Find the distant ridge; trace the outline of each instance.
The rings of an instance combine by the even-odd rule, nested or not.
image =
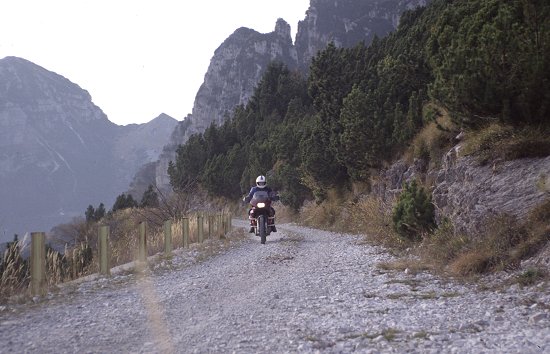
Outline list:
[[[118,194],[125,192],[133,176],[141,165],[157,159],[160,151],[177,123],[175,119],[163,114],[146,124],[119,126],[111,122],[99,107],[95,106],[88,92],[66,78],[25,59],[11,56],[0,60],[0,156],[0,199],[10,203],[0,203],[0,241],[12,241],[14,233],[23,234],[29,231],[47,231],[58,223],[68,221],[73,217],[82,216],[88,204],[97,205],[102,202],[109,208]]]

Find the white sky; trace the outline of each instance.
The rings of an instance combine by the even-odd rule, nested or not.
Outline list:
[[[180,0],[0,0],[0,59],[9,56],[21,57],[65,77],[89,92],[93,100],[115,124],[145,123],[163,112],[181,121],[191,111],[195,96],[203,80],[211,58],[219,45],[240,26],[248,27],[262,33],[273,32],[277,18],[283,18],[290,24],[294,41],[299,19],[303,21],[310,0],[200,0],[196,1]]]

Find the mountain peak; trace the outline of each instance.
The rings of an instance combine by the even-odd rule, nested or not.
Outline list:
[[[25,59],[19,57],[13,56],[7,56],[2,59],[0,59],[0,64],[9,64],[23,62],[32,64],[31,62]]]
[[[275,33],[284,39],[291,39],[291,27],[284,19],[280,18],[276,21],[275,32]]]
[[[167,114],[163,113],[161,113],[161,114],[152,120],[153,121],[177,121],[176,119],[172,117]]]
[[[80,122],[97,121],[108,121],[106,115],[96,106],[92,102],[90,94],[79,86],[62,76],[25,59],[13,56],[9,56],[0,60],[0,98],[0,102],[10,105],[14,110],[19,109],[28,119],[45,122],[60,121]]]

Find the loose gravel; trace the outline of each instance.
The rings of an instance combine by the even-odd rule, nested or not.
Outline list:
[[[255,353],[268,352],[287,353],[403,353],[550,353],[550,295],[546,281],[524,289],[516,285],[501,286],[503,276],[487,277],[475,284],[443,279],[425,272],[387,270],[379,264],[395,260],[385,249],[364,244],[362,237],[321,231],[288,224],[279,226],[279,232],[270,236],[264,246],[253,235],[237,240],[179,252],[170,260],[159,260],[149,271],[123,274],[68,286],[33,304],[0,307],[0,353]]]

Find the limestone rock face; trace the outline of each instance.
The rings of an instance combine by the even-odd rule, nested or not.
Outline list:
[[[439,223],[444,218],[449,218],[453,223],[457,231],[476,236],[482,230],[488,218],[502,214],[507,214],[523,220],[532,208],[550,198],[550,157],[522,159],[510,161],[499,161],[482,166],[472,157],[459,155],[460,145],[457,145],[444,156],[441,169],[426,171],[424,162],[417,160],[410,166],[400,160],[380,174],[379,182],[374,184],[373,191],[377,196],[389,200],[399,195],[403,183],[416,179],[433,181],[431,186],[432,200],[436,207],[436,218]]]
[[[164,115],[147,124],[119,126],[109,121],[107,117],[92,101],[89,93],[67,79],[21,58],[8,57],[0,60],[0,201],[0,242],[12,239],[14,233],[22,234],[31,231],[48,231],[58,223],[70,221],[71,217],[82,216],[89,203],[95,206],[103,202],[108,209],[118,194],[124,192],[139,166],[158,159],[159,153],[177,121]]]
[[[550,156],[545,158],[534,158],[497,162],[482,167],[471,157],[456,157],[456,148],[446,155],[442,169],[438,172],[433,195],[433,201],[436,206],[437,218],[447,217],[451,219],[459,231],[473,234],[481,229],[489,217],[505,213],[516,217],[522,221],[530,210],[550,197],[550,190],[545,187],[550,181]]]
[[[420,6],[425,6],[428,0],[374,1],[338,0],[312,0],[304,20],[299,22],[295,45],[297,49],[299,65],[302,70],[306,71],[312,58],[316,55],[318,51],[324,49],[329,42],[334,42],[337,47],[351,47],[362,41],[368,45],[375,36],[383,37],[397,28],[401,14],[405,11]]]
[[[210,64],[203,83],[199,89],[195,99],[192,115],[187,118],[190,122],[182,137],[185,142],[192,133],[204,131],[211,123],[220,125],[226,116],[230,115],[235,107],[241,104],[246,104],[253,92],[255,86],[271,61],[278,61],[283,63],[293,70],[296,66],[297,55],[290,34],[290,27],[284,20],[278,19],[274,32],[263,34],[247,28],[239,28],[231,36],[225,40],[215,52]]]
[[[236,106],[247,103],[255,88],[269,64],[274,61],[282,62],[292,70],[297,68],[297,59],[296,50],[292,44],[290,24],[279,18],[273,32],[262,34],[251,29],[242,27],[238,29],[223,42],[214,53],[203,82],[196,95],[192,114],[188,115],[176,128],[171,136],[171,140],[165,147],[156,168],[156,183],[158,187],[167,191],[170,189],[167,171],[169,162],[175,160],[175,151],[179,145],[185,143],[192,134],[202,132],[212,124],[220,125],[229,117]]]

